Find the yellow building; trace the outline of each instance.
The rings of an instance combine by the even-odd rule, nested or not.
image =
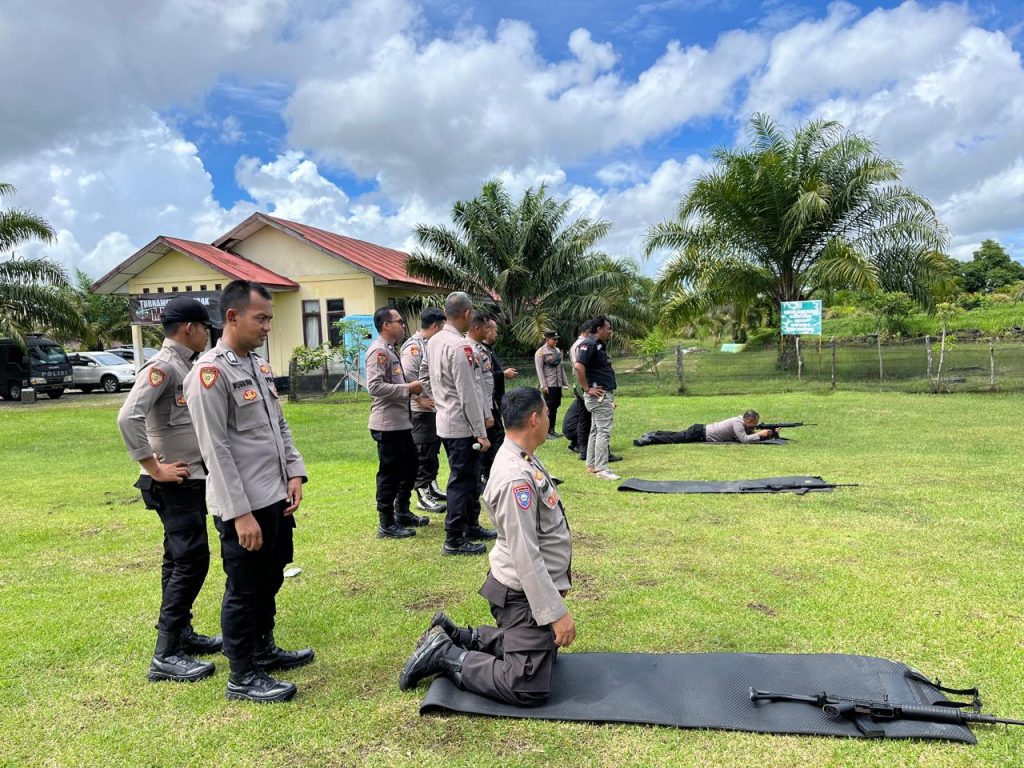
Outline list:
[[[278,376],[286,376],[292,350],[299,345],[317,346],[327,339],[336,342],[331,324],[338,319],[371,316],[377,307],[392,305],[401,298],[438,293],[440,289],[428,282],[408,275],[405,269],[406,253],[257,212],[210,245],[161,235],[93,284],[93,292],[130,294],[133,314],[133,336],[137,365],[141,359],[142,325],[159,323],[160,312],[168,300],[185,293],[214,306],[222,286],[235,279],[248,279],[262,283],[272,292],[274,312],[272,328],[264,354]]]

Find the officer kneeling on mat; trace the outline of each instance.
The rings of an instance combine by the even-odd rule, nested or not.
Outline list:
[[[194,299],[179,297],[167,302],[162,319],[165,340],[159,352],[143,367],[118,415],[118,426],[131,458],[137,460],[144,471],[135,485],[141,490],[146,507],[157,512],[164,527],[161,606],[157,625],[158,639],[148,673],[149,680],[195,681],[214,674],[214,664],[194,659],[190,654],[215,653],[221,649],[221,638],[196,634],[191,625],[193,604],[208,574],[210,555],[206,524],[205,475],[201,453],[183,393],[183,383],[194,357],[205,349],[208,339],[209,316],[206,307]]]
[[[497,627],[458,628],[444,613],[437,612],[399,675],[399,687],[408,691],[424,678],[439,673],[463,689],[515,706],[537,706],[549,696],[552,667],[559,647],[569,647],[576,637],[575,623],[563,599],[571,587],[571,535],[560,498],[551,477],[534,453],[547,439],[549,424],[547,407],[539,390],[522,387],[510,390],[503,398],[502,410],[507,436],[497,455],[483,496],[499,536],[489,555],[491,568],[479,593],[489,600]]]
[[[253,353],[265,343],[273,314],[269,291],[259,283],[237,280],[226,285],[220,302],[225,334],[215,347],[201,356],[185,380],[184,391],[208,473],[207,502],[220,535],[222,560],[227,579],[221,614],[223,649],[231,668],[226,697],[264,702],[289,700],[296,693],[296,685],[270,677],[266,671],[295,668],[313,662],[314,650],[286,651],[277,647],[274,638],[276,596],[283,583],[284,566],[293,559],[294,513],[302,500],[302,485],[307,479],[302,457],[296,449],[282,411],[270,365]]]

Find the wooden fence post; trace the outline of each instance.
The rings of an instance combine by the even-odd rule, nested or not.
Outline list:
[[[678,394],[684,394],[685,392],[684,363],[685,351],[682,345],[678,344],[676,347],[676,371],[678,387]]]
[[[834,337],[831,340],[831,390],[834,392],[836,388],[836,341]]]

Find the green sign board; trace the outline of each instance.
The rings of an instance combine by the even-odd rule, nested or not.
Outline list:
[[[781,302],[781,335],[822,335],[822,305],[820,299],[811,301]]]

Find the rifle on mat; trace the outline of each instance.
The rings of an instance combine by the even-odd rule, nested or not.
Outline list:
[[[817,426],[817,423],[791,422],[780,422],[776,423],[761,423],[756,426],[754,430],[768,429],[776,432],[783,428],[790,428],[806,426]]]
[[[884,737],[884,731],[877,727],[876,721],[912,720],[944,724],[965,725],[972,723],[1017,725],[1024,726],[1024,721],[1000,717],[980,712],[981,701],[976,692],[972,702],[951,701],[936,705],[914,705],[892,704],[886,700],[876,701],[828,695],[825,691],[812,695],[806,695],[756,690],[751,686],[749,693],[751,701],[790,702],[806,703],[822,709],[825,714],[835,718],[852,720],[862,734],[870,738]],[[963,711],[969,707],[973,711]]]

